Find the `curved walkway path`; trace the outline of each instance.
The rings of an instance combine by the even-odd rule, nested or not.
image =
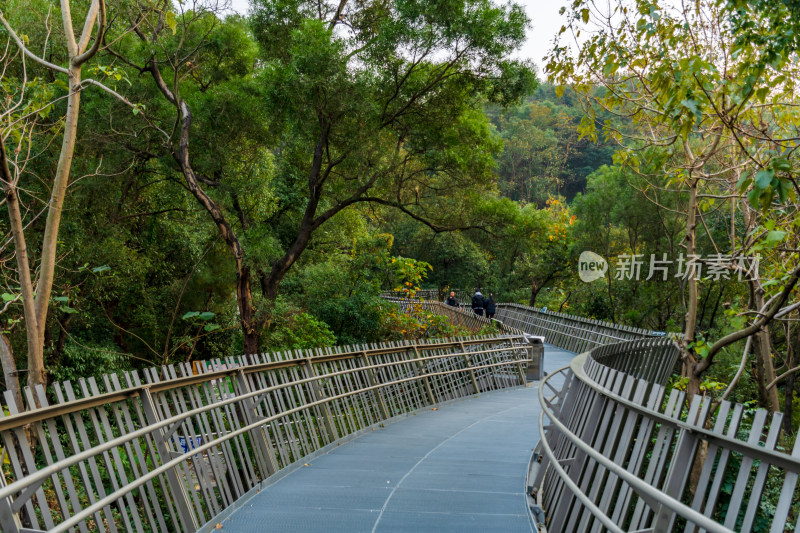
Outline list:
[[[528,387],[497,391],[441,405],[435,409],[420,411],[408,418],[361,435],[312,460],[268,486],[219,523],[225,532],[310,532],[529,532],[533,531],[526,506],[525,479],[532,450],[538,441],[538,382]],[[567,365],[575,354],[545,345],[545,369],[549,372]]]

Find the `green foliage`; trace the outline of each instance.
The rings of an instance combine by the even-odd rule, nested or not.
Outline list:
[[[443,315],[426,311],[419,306],[406,313],[399,311],[396,307],[392,306],[383,316],[382,331],[383,337],[388,340],[397,340],[414,341],[418,340],[459,336],[469,336],[475,334],[464,328],[454,325],[449,318]]]
[[[380,297],[381,290],[396,283],[389,255],[392,239],[388,234],[368,234],[360,227],[361,234],[355,234],[351,248],[323,253],[313,250],[308,257],[308,263],[299,268],[297,273],[288,279],[285,288],[286,295],[330,326],[339,344],[351,344],[361,342],[381,342],[382,325],[385,303]]]
[[[584,113],[572,90],[557,96],[553,86],[543,85],[521,105],[502,110],[491,107],[488,111],[504,142],[503,154],[498,158],[498,183],[502,194],[516,200],[535,204],[543,208],[550,196],[563,196],[570,200],[579,192],[584,190],[586,177],[601,165],[610,163],[613,149],[602,143],[596,144],[579,136],[579,126]]]
[[[288,311],[278,315],[276,321],[272,324],[267,336],[267,343],[270,347],[270,351],[277,351],[332,346],[336,343],[336,338],[328,325],[306,312]]]
[[[69,380],[75,383],[82,378],[120,372],[130,369],[131,358],[126,354],[118,352],[116,346],[110,342],[105,345],[78,344],[70,339],[67,343],[57,364],[49,368],[53,381],[64,381]]]
[[[432,266],[426,262],[408,258],[400,257],[393,257],[390,262],[397,285],[394,289],[404,298],[415,298],[421,284],[427,275],[429,270],[432,270]]]

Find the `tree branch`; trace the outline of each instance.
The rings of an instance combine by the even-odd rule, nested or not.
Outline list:
[[[49,62],[31,52],[25,45],[4,17],[2,12],[0,9],[0,21],[6,29],[21,51],[28,57],[34,61],[47,68],[64,74],[71,75],[68,69]]]
[[[80,66],[96,54],[102,43],[106,25],[106,13],[105,0],[93,0],[92,7],[86,18],[85,24],[78,48],[79,55],[72,58],[72,65],[76,66]],[[98,26],[96,38],[91,48],[85,51],[91,36],[91,29],[94,25],[96,17]]]
[[[698,375],[706,370],[711,364],[715,355],[725,347],[744,338],[748,337],[757,332],[765,325],[770,322],[781,309],[792,291],[800,279],[800,263],[793,270],[782,291],[777,295],[771,308],[752,324],[746,328],[732,333],[718,340],[711,346],[707,355],[702,360],[698,362],[694,370]]]
[[[782,380],[787,377],[800,371],[800,366],[797,366],[784,373],[777,377],[771,382],[767,385],[765,390],[769,390],[775,386]]]

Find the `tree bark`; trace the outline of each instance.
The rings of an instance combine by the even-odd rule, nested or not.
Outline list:
[[[781,410],[777,387],[773,387],[767,390],[766,386],[774,380],[776,375],[771,355],[771,345],[768,325],[764,325],[761,331],[756,334],[754,339],[756,342],[754,351],[757,361],[758,372],[757,381],[759,391],[759,395],[762,400],[762,405],[771,411],[776,412]],[[762,289],[756,288],[753,308],[760,311],[764,306],[764,293]]]
[[[540,291],[539,287],[538,287],[535,279],[532,279],[531,284],[531,294],[529,304],[529,306],[534,307],[535,307],[535,304],[538,294]]]
[[[683,340],[685,349],[683,364],[683,373],[688,378],[687,391],[687,401],[691,402],[694,396],[700,394],[700,388],[702,373],[697,371],[696,366],[697,360],[687,346],[695,342],[696,325],[698,306],[698,289],[696,277],[694,272],[687,272],[689,275],[686,280],[688,291],[688,298],[686,309]],[[689,187],[689,197],[687,211],[685,246],[688,260],[695,254],[696,250],[697,202],[697,195],[698,179],[692,178]]]
[[[43,358],[45,327],[54,278],[58,236],[63,208],[77,136],[78,117],[80,105],[80,90],[81,71],[80,67],[72,67],[70,71],[68,102],[62,144],[53,184],[41,248],[42,252],[35,298],[37,333],[37,342],[36,357],[31,357],[29,348],[28,375],[28,385],[32,387],[46,384],[46,375]]]
[[[753,342],[755,358],[755,367],[754,367],[759,403],[761,407],[767,408],[769,404],[769,398],[766,389],[767,382],[765,376],[765,370],[763,362],[763,336],[762,331],[753,335]]]
[[[23,401],[19,379],[17,373],[17,369],[10,343],[5,333],[0,333],[0,363],[2,366],[6,389],[11,393],[20,409],[22,409]]]
[[[793,403],[794,397],[794,389],[796,377],[795,374],[790,374],[786,379],[784,386],[784,418],[783,416],[784,429],[787,434],[793,434],[794,430],[792,426]],[[796,359],[795,354],[797,349],[800,345],[797,340],[791,338],[791,333],[792,327],[790,323],[787,327],[786,343],[787,349],[787,359],[786,364],[789,369],[794,368],[796,364]],[[800,327],[796,329],[800,332]]]
[[[240,313],[240,322],[244,338],[244,354],[249,355],[259,353],[259,334],[260,324],[256,324],[255,313],[255,309],[252,302],[251,285],[251,272],[250,267],[244,265],[242,261],[237,261],[237,302]]]
[[[0,170],[14,243],[24,316],[29,360],[28,364],[29,372],[32,365],[39,376],[43,377],[44,372],[43,359],[43,344],[39,342],[39,332],[28,251],[24,231],[24,227],[18,195],[14,178],[10,172],[4,144],[0,141]]]

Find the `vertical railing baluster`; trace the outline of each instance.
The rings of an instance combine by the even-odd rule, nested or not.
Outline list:
[[[192,509],[186,487],[180,478],[176,468],[171,468],[165,473],[179,517],[184,531],[189,532],[198,530],[200,525]],[[144,388],[139,396],[145,416],[149,425],[154,425],[160,421],[153,399],[148,388]],[[165,441],[163,428],[159,428],[153,431],[153,438],[162,464],[171,459],[171,454]]]

